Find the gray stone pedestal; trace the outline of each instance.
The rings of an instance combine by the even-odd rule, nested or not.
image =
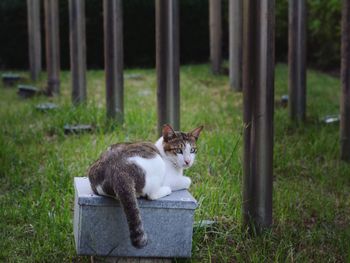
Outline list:
[[[77,255],[86,255],[108,257],[160,258],[191,257],[193,222],[194,211],[197,206],[197,202],[188,191],[184,190],[174,192],[168,196],[154,201],[150,201],[145,199],[138,199],[144,228],[148,236],[149,240],[148,245],[141,249],[138,249],[132,246],[130,241],[128,228],[125,216],[118,200],[111,198],[96,195],[92,192],[88,178],[82,177],[74,178],[75,194],[74,223],[74,232]],[[110,258],[110,261],[106,258],[106,262],[118,262],[118,260]]]

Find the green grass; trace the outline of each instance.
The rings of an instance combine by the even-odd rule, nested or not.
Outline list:
[[[339,133],[337,125],[325,125],[318,121],[324,115],[338,113],[340,84],[338,79],[313,71],[308,71],[308,119],[306,124],[296,127],[289,122],[287,109],[276,107],[275,116],[274,183],[274,223],[272,229],[258,236],[249,235],[242,227],[242,193],[242,94],[231,92],[226,76],[215,77],[209,73],[208,65],[181,67],[181,125],[184,130],[190,130],[202,124],[206,127],[199,140],[199,151],[196,165],[186,173],[194,180],[190,190],[200,203],[195,215],[196,220],[212,219],[218,222],[214,227],[194,231],[192,262],[350,262],[350,165],[339,161]],[[144,75],[144,80],[125,80],[125,125],[119,126],[105,119],[104,75],[102,71],[88,71],[88,104],[75,108],[71,106],[69,72],[62,72],[61,97],[51,98],[39,97],[29,100],[20,100],[14,89],[0,89],[0,262],[89,262],[89,258],[77,256],[75,252],[72,227],[73,209],[73,177],[84,176],[88,167],[110,144],[120,141],[145,140],[155,141],[157,137],[156,98],[155,70],[128,70],[127,73],[138,73]],[[95,126],[94,133],[70,136],[64,135],[63,126],[67,123],[88,123]],[[277,65],[275,95],[278,100],[281,95],[287,93],[287,66]],[[50,100],[60,105],[60,109],[53,112],[43,113],[37,111],[34,105]],[[45,75],[37,84],[45,86]]]

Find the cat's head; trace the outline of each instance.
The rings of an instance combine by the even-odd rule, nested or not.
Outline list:
[[[167,159],[173,163],[175,167],[185,169],[190,167],[193,165],[197,151],[196,143],[200,134],[200,133],[203,128],[203,125],[197,128],[190,132],[186,133],[178,131],[174,131],[172,127],[168,124],[164,125],[162,130],[163,142],[163,148]]]

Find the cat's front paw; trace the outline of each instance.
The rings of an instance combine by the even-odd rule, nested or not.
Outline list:
[[[155,191],[147,195],[149,200],[155,200],[166,196],[171,194],[172,191],[170,187],[166,186],[163,186],[161,187]]]
[[[189,188],[191,184],[191,179],[189,177],[183,176],[183,188],[185,189],[189,189]]]
[[[184,176],[180,176],[175,179],[177,180],[173,180],[170,185],[172,191],[176,191],[180,190],[189,189],[189,188],[191,184],[191,179],[188,177]]]

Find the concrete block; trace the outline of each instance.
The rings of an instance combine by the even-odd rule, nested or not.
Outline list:
[[[34,96],[39,94],[39,89],[33,86],[27,85],[18,85],[18,95],[23,98],[29,98],[34,97]]]
[[[84,177],[74,177],[75,195],[74,220],[74,232],[76,248],[78,255],[87,255],[117,257],[145,257],[162,258],[185,257],[191,257],[193,222],[194,211],[197,206],[197,202],[188,191],[184,190],[174,192],[168,196],[154,201],[150,201],[142,198],[138,199],[142,219],[144,227],[149,239],[148,245],[141,249],[134,248],[131,244],[126,218],[118,200],[111,198],[95,195],[90,186],[88,178]]]
[[[6,74],[2,74],[3,85],[4,84],[6,86],[14,86],[16,82],[17,82],[22,79],[20,75],[11,73],[4,73]]]

